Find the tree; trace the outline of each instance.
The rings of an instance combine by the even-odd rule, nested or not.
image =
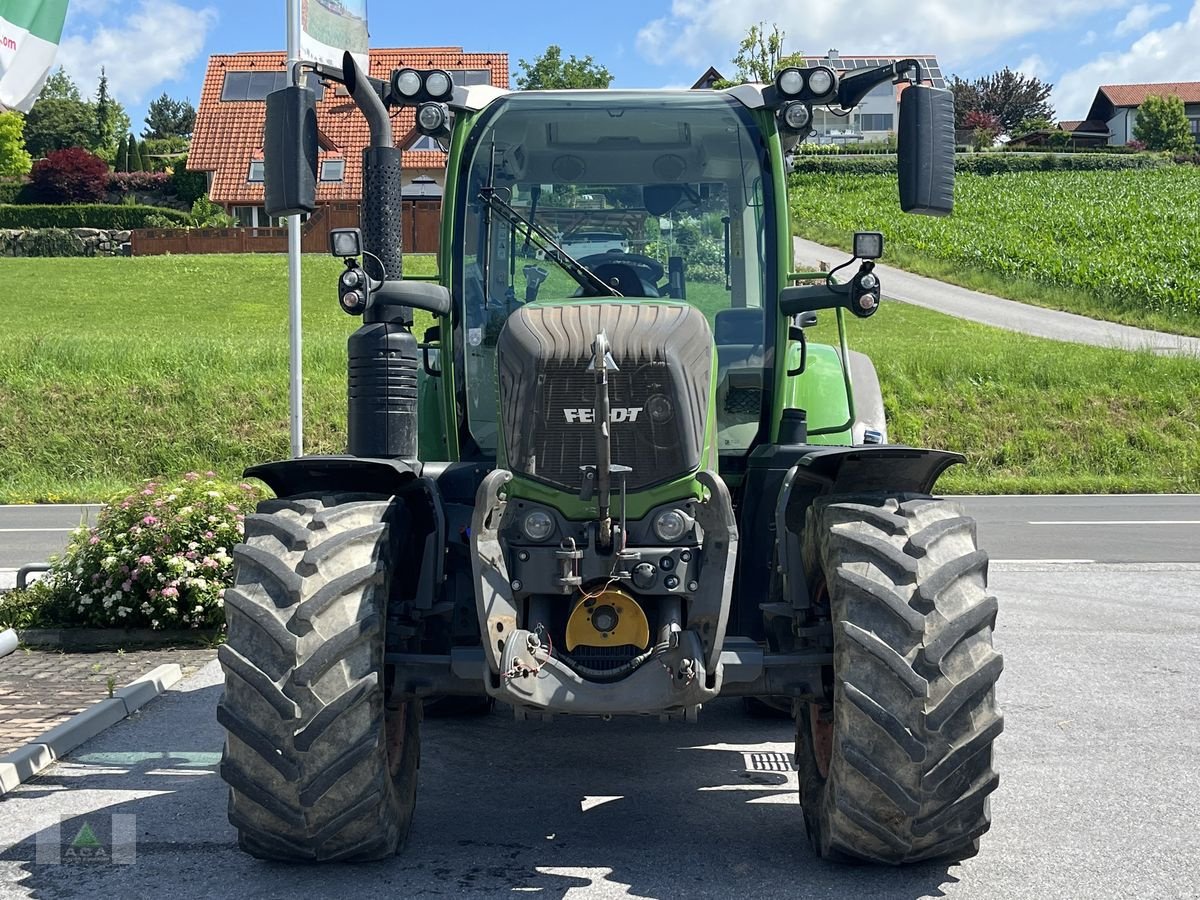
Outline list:
[[[128,160],[129,150],[128,135],[122,134],[117,146],[116,153],[113,162],[113,167],[114,171],[119,173],[128,172]]]
[[[111,148],[115,156],[115,135],[112,128],[113,124],[110,118],[113,106],[113,102],[108,92],[108,84],[105,70],[102,66],[94,107],[95,111],[95,147],[100,148]]]
[[[1001,130],[999,120],[994,114],[981,110],[971,110],[964,118],[964,127],[972,131],[975,149],[981,150],[992,146]]]
[[[784,55],[783,50],[786,33],[774,24],[768,34],[765,23],[751,25],[732,61],[737,70],[734,80],[720,81],[713,86],[719,89],[748,82],[761,83],[771,83],[780,69],[792,66],[803,66],[803,55],[798,52]]]
[[[24,117],[17,111],[0,112],[0,176],[23,176],[31,170],[32,158],[26,150],[23,134]]]
[[[1183,102],[1178,96],[1162,96],[1152,95],[1147,97],[1138,110],[1133,132],[1136,139],[1144,143],[1149,150],[1182,153],[1195,153],[1197,149],[1196,139],[1192,134]]]
[[[146,171],[145,165],[141,153],[140,142],[131,134],[128,139],[129,143],[128,171],[133,172]]]
[[[969,82],[953,75],[950,86],[954,96],[956,111],[956,127],[964,128],[966,115],[973,111],[982,111],[995,116],[1003,132],[1013,133],[1025,119],[1053,120],[1055,111],[1048,101],[1053,87],[1032,76],[1027,76],[1006,67],[1002,70]]]
[[[608,88],[614,77],[607,68],[594,62],[590,55],[581,59],[573,55],[564,60],[559,45],[549,45],[545,52],[531,62],[524,59],[519,60],[518,65],[522,71],[512,73],[519,90],[579,89],[595,88]]]
[[[145,121],[146,126],[141,136],[146,139],[155,138],[188,137],[192,134],[196,113],[189,100],[175,101],[164,92],[160,97],[150,103]]]
[[[69,100],[83,102],[78,86],[74,82],[60,65],[60,68],[50,75],[39,94],[39,100],[52,99]]]
[[[108,164],[101,158],[79,147],[54,151],[33,165],[31,173],[32,188],[38,200],[47,203],[65,203],[101,201],[106,195],[109,176]]]

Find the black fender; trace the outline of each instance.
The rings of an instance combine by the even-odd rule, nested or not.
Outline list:
[[[400,565],[397,572],[403,594],[416,610],[432,610],[445,577],[446,555],[446,514],[440,490],[435,479],[421,475],[421,463],[389,458],[372,458],[341,455],[300,457],[251,466],[244,471],[244,477],[262,480],[279,498],[316,493],[369,493],[394,496],[401,504],[401,518],[396,521],[401,535]]]
[[[775,526],[778,550],[778,571],[782,579],[782,592],[785,603],[795,609],[808,608],[810,600],[802,551],[804,527],[808,509],[817,497],[832,494],[852,494],[874,492],[930,494],[939,476],[950,466],[965,462],[965,456],[954,452],[893,445],[843,447],[813,447],[802,450],[783,480],[775,511]]]

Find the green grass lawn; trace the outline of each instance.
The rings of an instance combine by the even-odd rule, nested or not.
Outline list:
[[[956,180],[954,215],[943,218],[879,213],[897,208],[895,175],[805,174],[791,177],[790,197],[796,234],[847,249],[854,230],[881,230],[886,234],[885,262],[921,274],[1001,296],[1137,326],[1200,336],[1200,166],[1174,166],[1153,170],[1028,172],[992,175],[959,174]]]
[[[0,352],[0,502],[99,500],[146,477],[212,469],[234,479],[247,464],[288,455],[288,366],[286,265],[282,256],[170,256],[126,259],[21,259],[0,261],[5,324]],[[939,485],[945,491],[1023,492],[1078,491],[1200,491],[1200,362],[1076,346],[1016,335],[899,304],[888,304],[872,320],[851,322],[852,345],[874,356],[884,387],[894,441],[957,449],[969,454],[971,465],[951,471]],[[316,254],[303,258],[306,451],[341,452],[345,439],[345,340],[359,323],[338,310],[334,287],[340,263]],[[432,259],[408,257],[409,272],[432,271]],[[828,314],[814,338],[832,338]]]

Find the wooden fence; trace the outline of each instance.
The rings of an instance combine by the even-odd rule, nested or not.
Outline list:
[[[271,227],[234,227],[230,228],[163,229],[138,229],[131,232],[131,253],[136,256],[174,254],[253,253],[287,253],[287,229]],[[409,200],[404,202],[403,219],[403,247],[406,252],[423,253],[436,253],[439,247],[441,204],[439,200]],[[303,253],[328,253],[328,232],[335,228],[357,227],[359,223],[359,204],[342,202],[319,207],[303,226],[301,244]]]

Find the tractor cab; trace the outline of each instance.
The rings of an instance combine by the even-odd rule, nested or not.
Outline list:
[[[720,454],[744,454],[765,432],[763,411],[770,408],[768,368],[775,327],[774,298],[778,290],[775,192],[768,138],[749,109],[726,93],[592,91],[514,93],[498,99],[465,124],[452,221],[461,255],[451,261],[454,302],[459,312],[454,330],[454,351],[464,365],[458,405],[465,411],[459,439],[468,452],[495,456],[501,449],[496,382],[496,350],[506,322],[516,311],[585,305],[690,306],[707,325],[697,338],[716,347],[702,357],[716,369],[715,442]],[[613,432],[642,428],[679,429],[678,412],[635,392],[614,400]],[[564,419],[575,408],[591,408],[591,398],[579,396],[541,425],[585,425]],[[710,371],[700,376],[706,412]],[[626,316],[626,321],[644,323],[644,314]]]

